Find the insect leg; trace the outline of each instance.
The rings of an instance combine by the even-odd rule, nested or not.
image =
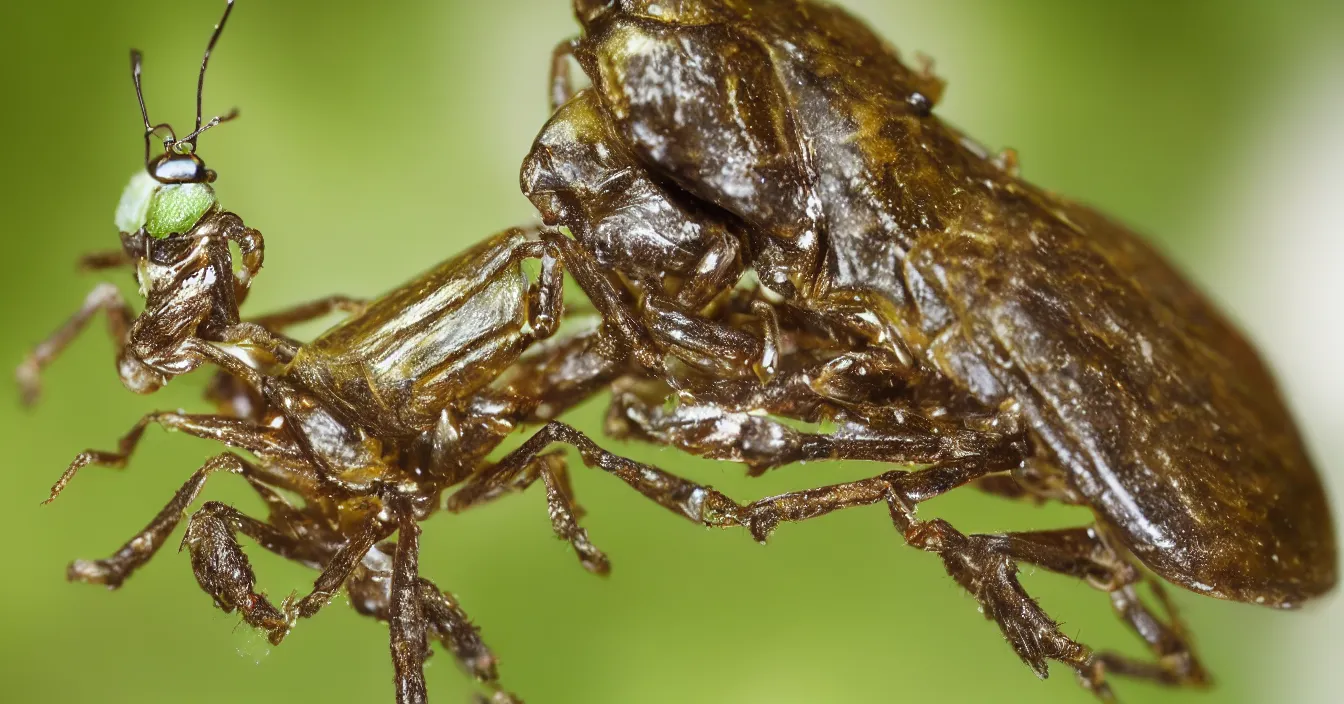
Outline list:
[[[605,325],[639,364],[661,378],[667,377],[663,359],[670,353],[694,367],[706,370],[717,377],[731,377],[754,373],[762,378],[769,378],[777,356],[778,342],[773,339],[762,340],[738,328],[684,311],[662,296],[649,293],[638,308],[630,298],[629,292],[612,282],[597,261],[574,240],[555,232],[542,232],[543,240],[556,248],[574,278],[602,317]],[[769,334],[775,333],[777,325],[763,324]]]
[[[449,650],[467,672],[479,681],[493,685],[497,680],[497,658],[481,640],[478,628],[471,623],[469,617],[452,596],[441,590],[430,580],[420,577],[418,584],[421,607],[429,625],[429,632]],[[389,554],[395,551],[395,545],[377,545],[367,553],[345,585],[352,604],[359,613],[389,622],[391,609],[392,558]],[[513,699],[498,699],[504,703]]]
[[[116,589],[137,569],[152,558],[181,520],[186,509],[196,498],[210,474],[219,471],[244,474],[254,471],[250,465],[232,453],[224,453],[213,458],[197,469],[160,512],[147,525],[109,558],[94,561],[76,560],[67,568],[67,580],[94,584],[103,584]]]
[[[1094,660],[1102,667],[1093,676],[1099,685],[1104,674],[1112,673],[1175,686],[1204,686],[1210,681],[1191,646],[1184,625],[1160,584],[1131,564],[1109,545],[1096,528],[1074,528],[1048,531],[994,535],[973,535],[968,538],[983,544],[987,550],[1017,561],[1036,565],[1055,572],[1081,579],[1109,594],[1116,614],[1142,639],[1157,658],[1156,662],[1144,662],[1110,652],[1097,653]],[[1147,584],[1167,617],[1164,621],[1143,602],[1138,592],[1139,584]]]
[[[658,374],[662,374],[664,353],[654,346],[636,312],[627,291],[613,284],[596,260],[575,241],[558,232],[548,231],[541,234],[542,240],[558,252],[560,258],[603,319],[604,325],[635,359],[641,366]]]
[[[670,408],[640,394],[638,388],[614,392],[606,424],[608,434],[614,437],[633,437],[655,443],[673,446],[695,455],[747,464],[754,475],[773,468],[805,460],[864,460],[911,464],[924,464],[971,456],[1003,455],[1005,467],[1012,466],[1012,457],[1017,451],[1014,437],[956,427],[951,424],[937,424],[910,413],[898,422],[892,420],[885,426],[843,427],[833,435],[799,431],[773,418],[746,411],[729,411],[714,403],[683,403]]]
[[[278,609],[263,595],[255,591],[255,574],[235,535],[238,530],[266,544],[289,539],[269,526],[249,517],[222,503],[209,500],[189,518],[182,544],[190,553],[193,572],[201,589],[211,596],[218,607],[227,613],[238,610],[245,622],[254,627],[266,631],[271,644],[280,644],[292,625],[292,612]]]
[[[361,528],[340,547],[325,564],[321,573],[315,581],[313,589],[309,594],[295,603],[290,611],[294,618],[310,618],[326,605],[346,582],[376,542],[387,535],[374,513],[370,513]]]
[[[271,643],[279,645],[298,618],[310,618],[328,603],[376,541],[386,534],[371,513],[365,524],[352,538],[329,535],[330,541],[321,539],[322,534],[332,532],[311,521],[303,521],[306,540],[298,540],[273,526],[254,519],[218,502],[208,502],[190,518],[183,545],[191,550],[194,572],[200,585],[226,612],[238,607],[249,624],[267,631]],[[265,597],[254,592],[255,576],[235,536],[238,531],[254,539],[263,547],[284,557],[310,565],[325,565],[310,594],[295,602],[293,594],[277,611]],[[287,503],[282,503],[288,510],[281,513],[281,522],[293,528],[300,517]],[[254,483],[272,510],[272,517],[276,518],[276,502],[284,500]]]
[[[77,269],[82,272],[96,272],[128,267],[132,264],[132,260],[123,247],[112,250],[104,250],[83,255],[78,258]]]
[[[275,331],[282,330],[290,326],[310,321],[336,311],[354,314],[362,311],[367,301],[338,294],[311,301],[255,318],[248,321],[264,328]]]
[[[95,287],[88,295],[79,310],[48,338],[34,348],[16,370],[16,380],[21,392],[21,400],[26,406],[35,403],[40,393],[40,373],[47,366],[73,341],[98,311],[105,311],[108,319],[109,332],[117,349],[119,368],[126,353],[125,347],[128,331],[135,316],[115,286],[109,283],[102,283]]]
[[[741,245],[738,239],[720,230],[715,230],[702,257],[676,294],[675,299],[678,306],[685,310],[699,310],[726,289],[732,288],[742,271],[741,254]]]
[[[1136,584],[1127,585],[1111,592],[1112,605],[1118,616],[1144,640],[1157,659],[1154,663],[1139,661],[1116,653],[1104,652],[1097,655],[1106,672],[1173,685],[1207,686],[1211,681],[1193,650],[1183,622],[1162,586],[1153,578],[1145,576],[1144,581],[1161,604],[1167,616],[1165,623],[1145,605],[1139,596]]]
[[[561,422],[552,421],[477,479],[486,482],[520,474],[552,443],[559,442],[576,448],[586,465],[615,475],[650,500],[690,520],[712,527],[743,526],[759,541],[764,541],[781,521],[799,522],[845,508],[882,502],[895,485],[910,502],[917,503],[1002,469],[1011,455],[957,458],[916,472],[892,471],[874,478],[775,496],[748,504],[739,504],[712,488],[692,482],[657,468],[607,452],[581,432]]]
[[[424,704],[428,701],[423,666],[428,653],[427,632],[428,626],[420,596],[418,571],[419,529],[408,500],[395,501],[394,507],[398,520],[398,537],[392,565],[391,593],[389,610],[390,650],[395,670],[396,704]]]
[[[549,81],[550,87],[550,99],[552,114],[572,98],[575,92],[571,76],[570,62],[577,40],[569,39],[561,42],[552,50]]]
[[[260,271],[264,260],[264,238],[259,231],[245,226],[239,217],[232,213],[223,213],[215,222],[222,230],[222,236],[236,244],[242,257],[242,269],[236,272],[234,279],[235,300],[237,305],[241,305],[247,297],[251,282]]]
[[[282,455],[296,455],[299,451],[284,433],[256,425],[249,421],[222,416],[200,415],[186,415],[173,412],[154,412],[144,416],[118,442],[118,451],[87,450],[77,455],[52,488],[49,496],[44,503],[49,503],[55,499],[82,468],[91,465],[120,469],[124,467],[138,445],[148,424],[156,423],[171,431],[181,431],[194,437],[214,440],[227,446],[247,450],[262,457]]]
[[[592,543],[586,530],[579,525],[578,521],[585,513],[576,501],[563,458],[559,453],[545,453],[533,458],[516,473],[493,473],[488,470],[450,496],[445,505],[446,509],[455,513],[492,501],[507,493],[524,491],[540,477],[546,489],[548,512],[555,534],[572,545],[582,565],[592,573],[604,575],[610,572],[610,563],[605,554]]]

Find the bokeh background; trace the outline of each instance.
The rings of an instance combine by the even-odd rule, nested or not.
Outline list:
[[[1337,503],[1344,501],[1344,373],[1340,365],[1344,246],[1344,12],[1332,2],[1226,0],[1124,3],[850,0],[850,4],[904,51],[929,53],[951,86],[940,113],[989,145],[1019,148],[1027,177],[1113,212],[1153,238],[1246,326],[1278,369]],[[592,536],[615,561],[610,579],[592,578],[550,533],[541,491],[517,496],[463,516],[439,516],[426,525],[422,570],[460,598],[502,660],[504,682],[532,702],[1088,702],[1066,670],[1038,683],[931,556],[905,548],[877,506],[781,529],[766,549],[741,534],[698,530],[637,497],[612,478],[579,469],[576,481]],[[244,117],[203,137],[200,152],[218,173],[222,202],[267,235],[267,265],[248,307],[255,313],[331,292],[374,295],[491,232],[534,217],[517,188],[517,166],[546,115],[545,75],[550,47],[575,31],[565,0],[411,1],[388,3],[241,0],[212,64],[205,104],[212,115],[239,105]],[[197,590],[185,556],[166,550],[116,594],[62,580],[68,559],[106,555],[155,513],[195,466],[219,448],[152,429],[129,470],[88,470],[54,506],[37,506],[60,469],[84,447],[110,448],[141,413],[158,408],[198,408],[204,376],[181,378],[153,397],[133,397],[118,384],[101,320],[50,370],[42,405],[30,412],[0,401],[5,464],[0,492],[0,698],[7,701],[194,702],[391,701],[386,629],[337,603],[272,651]],[[141,129],[127,70],[127,47],[146,50],[145,86],[152,118],[188,124],[200,51],[224,3],[215,0],[0,3],[0,63],[4,98],[0,206],[5,222],[1,363],[11,365],[77,307],[98,278],[73,272],[77,254],[118,244],[110,216],[125,180],[139,166]],[[1225,603],[1178,593],[1218,687],[1203,695],[1120,681],[1118,691],[1129,702],[1328,702],[1344,690],[1344,608],[1338,599],[1290,614]],[[808,465],[749,482],[739,469],[643,447],[612,446],[747,498],[876,473],[872,467]],[[1113,620],[1105,596],[1050,574],[1030,573],[1024,580],[1072,634],[1096,646],[1138,652],[1137,642]],[[1076,525],[1085,513],[1017,506],[961,491],[926,510],[975,531]],[[313,574],[252,549],[263,586],[275,597],[310,586]],[[427,671],[436,702],[466,701],[474,686],[440,653]],[[205,495],[256,508],[235,477],[219,477]],[[572,414],[579,426],[599,431],[601,400]]]

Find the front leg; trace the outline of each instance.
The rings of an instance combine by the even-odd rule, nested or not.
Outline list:
[[[571,75],[570,62],[578,39],[571,39],[563,41],[555,46],[552,51],[549,79],[551,113],[555,112],[572,98],[575,92]]]
[[[286,432],[257,424],[252,421],[223,416],[182,414],[174,412],[154,412],[144,416],[118,441],[118,450],[113,452],[90,449],[78,454],[53,486],[44,504],[51,503],[66,487],[79,471],[90,465],[119,469],[124,468],[141,441],[145,429],[151,424],[158,424],[171,431],[180,431],[191,436],[215,441],[230,447],[245,450],[265,459],[287,459],[289,468],[299,468],[303,463],[302,450],[294,444]],[[314,471],[308,476],[296,470],[284,473],[284,480],[277,483],[288,488],[311,485],[318,481]],[[277,474],[267,462],[267,474]],[[254,476],[262,470],[253,469]]]
[[[34,404],[40,395],[40,374],[78,335],[100,310],[107,314],[109,334],[117,351],[119,370],[128,367],[126,344],[128,333],[135,315],[124,300],[116,286],[109,283],[103,283],[96,286],[88,295],[78,311],[49,337],[34,348],[16,370],[16,380],[20,390],[22,402],[26,405]],[[131,365],[135,374],[145,376],[144,370],[136,369]],[[151,383],[154,379],[147,379],[145,383]]]
[[[251,319],[249,322],[271,331],[279,332],[289,327],[316,319],[336,311],[340,311],[354,316],[362,312],[367,304],[367,300],[335,294]]]

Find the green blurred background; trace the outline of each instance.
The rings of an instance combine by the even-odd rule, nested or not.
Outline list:
[[[905,548],[881,508],[855,510],[780,531],[766,549],[741,534],[698,530],[639,498],[612,478],[580,470],[575,479],[591,534],[615,562],[610,579],[590,577],[550,533],[541,491],[529,492],[462,516],[439,516],[426,524],[422,570],[459,597],[499,656],[505,684],[533,702],[1089,701],[1064,670],[1038,683],[930,556]],[[200,141],[224,203],[267,236],[267,266],[248,305],[253,314],[331,292],[374,295],[487,234],[534,217],[517,188],[517,166],[546,116],[545,78],[550,47],[575,31],[566,0],[366,3],[241,0],[212,64],[205,102],[210,115],[239,105],[244,116]],[[1339,3],[1223,1],[1126,3],[850,0],[850,4],[903,51],[929,53],[951,86],[940,113],[989,145],[1019,148],[1028,178],[1100,206],[1148,233],[1222,300],[1249,301],[1279,289],[1265,260],[1291,250],[1290,231],[1252,232],[1242,210],[1259,194],[1257,158],[1299,145],[1284,132],[1303,96],[1337,93],[1344,77],[1336,48],[1344,37]],[[53,479],[78,450],[109,447],[144,411],[198,407],[204,376],[183,377],[155,396],[137,398],[120,388],[100,319],[47,374],[46,396],[33,412],[0,402],[7,466],[0,504],[5,546],[0,614],[0,698],[6,701],[197,702],[391,701],[386,629],[337,603],[270,652],[196,588],[186,557],[167,549],[116,594],[62,580],[68,559],[107,555],[148,520],[215,445],[151,430],[127,472],[88,470],[54,506],[37,507]],[[77,254],[118,244],[110,218],[121,188],[140,162],[140,128],[126,64],[130,45],[146,51],[145,88],[152,119],[189,122],[198,58],[222,1],[47,2],[0,5],[5,148],[0,190],[6,226],[2,364],[11,365],[74,310],[97,279],[72,271]],[[1169,692],[1144,684],[1117,683],[1125,701],[1323,701],[1344,622],[1335,606],[1286,615],[1179,593],[1219,687],[1210,694]],[[746,498],[873,474],[873,466],[801,465],[749,482],[738,468],[612,442],[612,447]],[[1052,575],[1031,573],[1024,580],[1073,635],[1095,646],[1141,652],[1111,615],[1104,595]],[[1076,525],[1086,513],[1012,505],[963,491],[927,507],[971,532]],[[312,574],[252,548],[262,586],[276,597],[311,585]],[[472,685],[441,652],[427,669],[436,702],[465,702]],[[239,480],[221,476],[207,486],[207,496],[256,508]],[[1292,313],[1249,304],[1237,314],[1253,330]],[[600,400],[573,414],[575,424],[599,431]],[[1331,434],[1314,416],[1307,431],[1314,439]],[[1336,362],[1317,372],[1342,379]]]

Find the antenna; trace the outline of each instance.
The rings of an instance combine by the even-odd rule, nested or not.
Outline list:
[[[132,75],[137,97],[145,128],[144,138],[145,142],[144,159],[145,164],[148,169],[151,160],[150,155],[151,151],[150,144],[150,138],[161,129],[166,130],[169,136],[165,140],[165,147],[170,146],[178,141],[171,126],[166,123],[151,125],[148,117],[147,110],[143,94],[141,77],[142,69],[142,55],[140,51],[132,49],[131,53]]]
[[[143,94],[141,81],[142,65],[142,54],[139,50],[133,49],[130,52],[133,81],[142,117],[147,134],[152,131]]]
[[[227,0],[226,8],[220,21],[215,27],[203,56],[198,82],[195,129],[191,135],[183,140],[190,143],[194,149],[196,140],[200,133],[220,123],[235,118],[238,113],[236,109],[225,116],[212,119],[210,123],[203,128],[202,123],[203,87],[208,63],[212,52],[233,9],[234,0]]]

